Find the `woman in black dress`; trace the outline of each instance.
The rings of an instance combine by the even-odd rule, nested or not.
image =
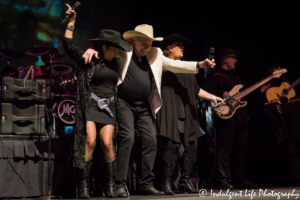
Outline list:
[[[195,189],[190,181],[190,178],[197,155],[197,138],[204,134],[200,128],[199,123],[196,105],[196,96],[206,100],[210,100],[216,103],[223,100],[199,88],[194,74],[175,74],[171,72],[163,72],[162,77],[162,95],[163,105],[157,115],[157,130],[162,142],[165,143],[166,148],[163,153],[163,173],[162,190],[167,195],[173,195],[172,184],[171,179],[177,157],[177,151],[182,143],[184,147],[182,173],[178,187],[180,192],[189,193],[199,193]],[[184,46],[192,42],[191,40],[177,34],[173,34],[164,38],[164,40],[159,44],[165,56],[175,60],[179,60],[183,58]]]
[[[99,55],[99,59],[95,59],[86,65],[82,56],[84,52],[72,44],[73,33],[76,15],[75,11],[71,10],[71,7],[67,4],[68,7],[67,14],[71,15],[65,34],[63,43],[65,50],[78,64],[78,72],[79,70],[76,103],[76,125],[74,151],[74,166],[81,169],[79,184],[79,194],[80,198],[90,198],[89,191],[89,174],[92,162],[92,156],[96,143],[97,130],[100,130],[99,133],[101,144],[103,150],[105,162],[105,166],[107,178],[105,190],[107,197],[115,197],[114,179],[115,175],[115,157],[113,147],[113,133],[115,128],[116,116],[115,105],[116,87],[119,76],[119,71],[122,70],[122,56],[126,51],[130,51],[129,44],[122,40],[119,32],[111,30],[101,30],[98,38],[86,40],[95,44],[93,48],[98,49]]]

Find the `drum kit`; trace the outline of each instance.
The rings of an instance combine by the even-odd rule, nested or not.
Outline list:
[[[75,124],[75,116],[76,106],[75,102],[77,81],[77,76],[75,72],[75,67],[69,63],[60,62],[60,58],[64,56],[59,54],[58,50],[56,48],[34,47],[22,51],[22,53],[15,51],[4,49],[0,49],[0,56],[7,59],[6,67],[0,73],[3,76],[8,76],[21,79],[26,79],[31,78],[32,80],[39,79],[46,79],[47,87],[47,98],[50,103],[48,103],[48,109],[52,107],[52,114],[59,118],[62,123],[66,125],[70,125]],[[21,58],[23,56],[30,56],[35,58],[32,63],[28,63],[23,66],[15,68],[12,64],[12,60]],[[40,56],[45,65],[39,66],[38,62],[38,56]],[[53,99],[53,106],[51,103],[51,99]],[[31,72],[31,77],[28,76]],[[51,92],[51,98],[49,97]]]

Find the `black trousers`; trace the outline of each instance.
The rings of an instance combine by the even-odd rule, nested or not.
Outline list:
[[[116,176],[115,178],[117,187],[124,185],[126,185],[127,176],[131,152],[135,139],[135,129],[139,129],[138,130],[141,136],[142,142],[142,152],[141,177],[140,179],[141,189],[146,189],[153,186],[153,182],[154,176],[153,172],[152,172],[155,160],[157,148],[156,134],[153,122],[153,117],[148,103],[138,106],[127,102],[120,98],[119,97],[116,105],[117,109],[119,131],[117,136],[118,144],[118,149],[116,163]]]
[[[178,143],[170,139],[165,137],[161,137],[159,141],[160,142],[164,144],[164,152],[162,156],[164,158],[170,162],[177,160],[177,152],[181,144]],[[193,141],[190,141],[188,146],[185,145],[185,142],[182,142],[184,149],[183,158],[187,158],[193,161],[195,161],[197,156],[197,140]],[[184,141],[184,135],[180,133],[181,141]]]
[[[233,178],[238,182],[242,182],[242,181],[246,180],[246,170],[245,163],[246,159],[247,141],[247,127],[245,124],[229,123],[220,123],[216,125],[217,142],[218,148],[218,162],[217,164],[220,175],[219,180],[226,179],[229,181]]]

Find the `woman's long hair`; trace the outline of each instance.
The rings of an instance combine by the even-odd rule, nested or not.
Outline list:
[[[104,51],[103,53],[102,46],[104,45],[107,47],[105,48],[110,48],[112,45],[109,43],[104,43],[100,44],[96,44],[92,47],[98,52],[98,55],[99,59],[94,59],[94,60],[96,67],[99,66],[101,67],[99,69],[106,67],[104,56]],[[117,54],[115,58],[111,61],[114,61],[116,64],[116,68],[117,66],[119,77],[121,73],[121,71],[120,71],[123,60],[119,54]]]
[[[169,58],[172,53],[171,52],[169,49],[165,48],[166,49],[162,49],[163,53],[164,56]]]
[[[104,53],[102,49],[102,46],[105,45],[107,49],[108,48],[110,47],[113,46],[107,43],[102,43],[100,44],[96,44],[92,47],[95,49],[96,52],[97,50],[99,59],[94,59],[94,63],[95,61],[96,66],[100,66],[100,68],[103,68],[107,66],[105,64]]]

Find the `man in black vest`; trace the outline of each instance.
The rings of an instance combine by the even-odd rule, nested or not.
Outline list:
[[[220,189],[235,189],[232,185],[232,179],[235,179],[236,187],[243,188],[254,188],[258,186],[251,183],[246,180],[246,171],[245,162],[247,146],[247,126],[248,122],[247,117],[247,107],[237,109],[236,113],[229,119],[224,120],[220,118],[216,118],[216,128],[218,151],[217,153],[218,161],[217,165],[220,176],[218,180]],[[220,52],[217,56],[220,62],[220,67],[207,77],[204,88],[203,89],[210,93],[224,98],[230,95],[229,93],[233,87],[239,84],[245,85],[238,76],[234,72],[237,61],[237,57],[241,54],[229,47],[220,51]]]

